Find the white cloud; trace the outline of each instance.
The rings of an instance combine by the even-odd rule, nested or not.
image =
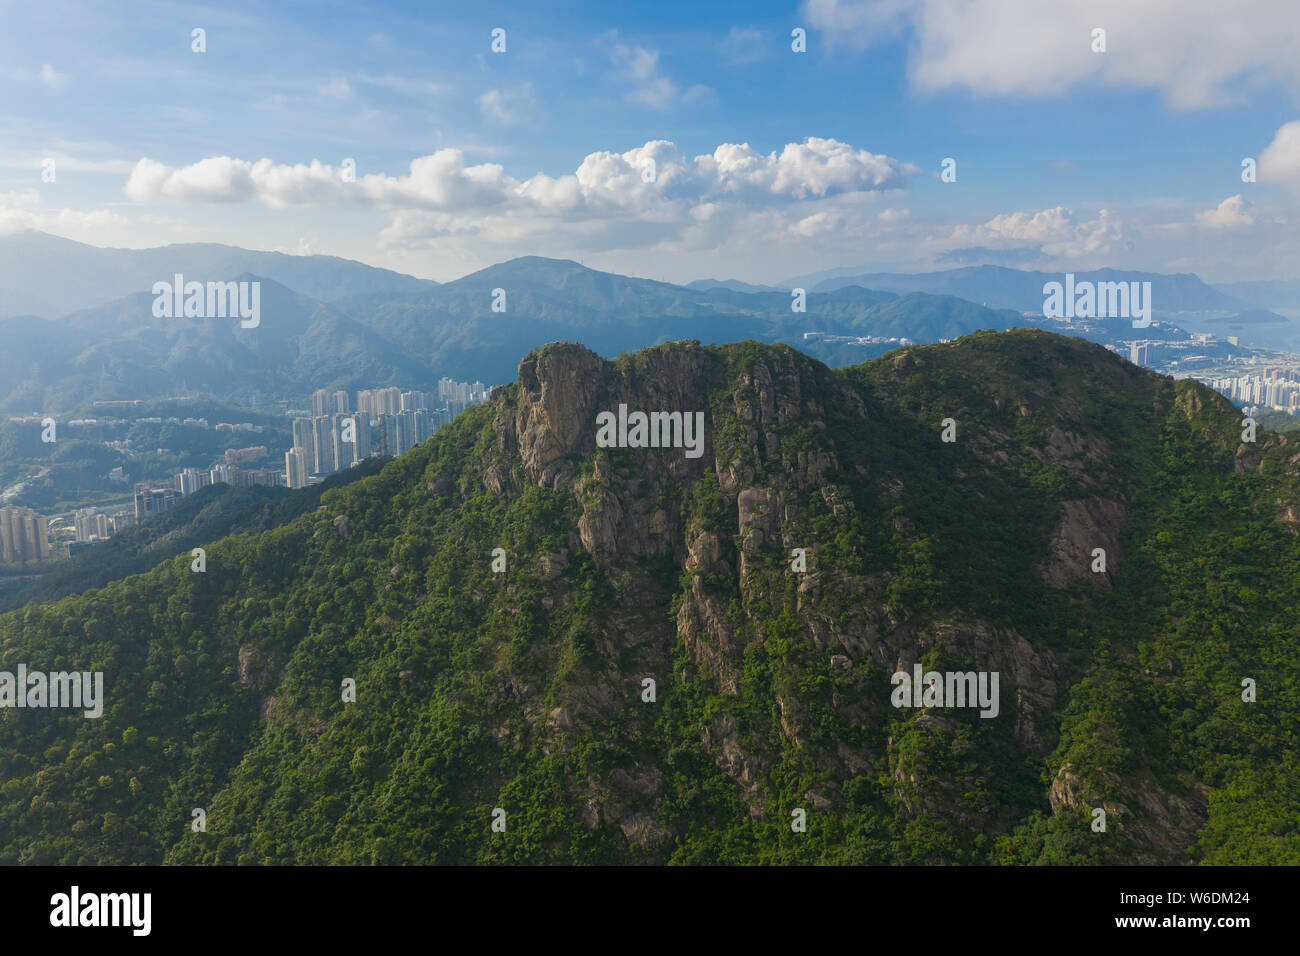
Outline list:
[[[478,98],[478,104],[483,114],[501,123],[510,125],[515,124],[536,112],[537,104],[531,83],[527,83],[515,89],[490,89]]]
[[[1199,224],[1206,227],[1215,229],[1238,228],[1254,225],[1254,219],[1248,211],[1250,204],[1244,200],[1241,194],[1224,199],[1215,209],[1201,212],[1196,217]]]
[[[353,89],[346,77],[334,76],[328,82],[321,86],[318,92],[324,96],[336,99],[347,99],[353,95]]]
[[[960,245],[980,245],[1002,250],[1028,244],[1040,247],[1049,256],[1069,260],[1113,256],[1132,249],[1136,237],[1133,230],[1118,216],[1106,209],[1099,210],[1095,219],[1082,220],[1068,207],[1056,207],[1035,212],[1017,212],[998,215],[979,225],[959,225],[953,228],[950,239]]]
[[[801,11],[813,27],[827,32],[827,39],[831,44],[846,43],[856,46],[865,46],[894,39],[899,35],[917,5],[911,0],[872,0],[868,3],[851,0],[805,0]]]
[[[211,157],[181,169],[172,169],[145,157],[138,161],[125,187],[126,196],[138,202],[162,199],[183,202],[239,202],[253,197],[256,192],[251,176],[252,163],[227,157]]]
[[[76,172],[107,173],[119,174],[132,172],[135,164],[128,160],[103,157],[97,158],[88,158],[69,154],[60,150],[53,150],[47,153],[37,154],[18,152],[0,152],[0,169],[20,170],[25,172],[40,171],[46,158],[54,160],[57,174],[67,171]],[[75,148],[78,144],[69,144]]]
[[[71,234],[83,237],[97,230],[119,228],[127,222],[124,218],[109,210],[98,210],[82,211],[65,208],[54,210],[45,210],[40,207],[41,195],[36,189],[0,193],[0,236],[26,230],[36,230],[65,236]]]
[[[701,84],[695,84],[685,89],[675,80],[661,72],[659,66],[660,52],[636,45],[630,45],[619,40],[617,31],[610,31],[603,36],[603,41],[609,44],[609,53],[616,79],[633,87],[627,94],[627,100],[663,113],[679,106],[709,101],[713,96],[713,89]]]
[[[1261,153],[1258,159],[1257,178],[1260,183],[1286,184],[1295,189],[1300,189],[1300,121],[1292,121],[1282,126],[1277,130],[1271,143]]]
[[[680,93],[680,87],[668,77],[658,76],[647,81],[628,94],[628,99],[632,102],[637,103],[658,111],[666,111],[672,108]]]
[[[611,58],[620,71],[632,80],[643,82],[650,80],[657,74],[659,51],[616,42],[611,51]]]
[[[725,38],[717,44],[717,48],[726,60],[735,65],[752,63],[763,59],[772,45],[772,38],[752,27],[733,27]]]
[[[235,202],[256,199],[273,206],[353,200],[393,208],[423,208],[451,211],[482,209],[502,203],[544,211],[582,208],[589,213],[714,197],[757,202],[788,202],[846,193],[900,188],[919,171],[914,166],[831,139],[811,137],[802,143],[787,144],[780,152],[760,153],[747,144],[722,144],[712,153],[686,159],[671,142],[660,140],[620,153],[604,151],[589,154],[572,174],[553,178],[542,172],[522,182],[506,175],[501,165],[489,163],[467,166],[461,149],[442,149],[412,161],[407,176],[364,175],[353,184],[344,182],[340,170],[314,159],[310,164],[279,165],[265,158],[253,162],[227,157],[211,157],[177,169],[145,157],[137,162],[125,186],[125,194],[134,201]],[[655,167],[652,182],[646,179],[650,161]]]
[[[42,66],[39,74],[40,80],[44,85],[51,89],[61,89],[66,85],[68,77],[67,73],[61,73],[55,70],[51,65],[47,63]]]
[[[927,92],[960,86],[984,93],[1051,96],[1088,81],[1159,90],[1170,104],[1180,108],[1219,106],[1241,101],[1247,89],[1276,82],[1300,92],[1300,5],[1264,0],[1141,0],[1056,0],[1040,3],[1005,0],[807,0],[801,10],[811,26],[822,31],[827,43],[866,47],[911,31],[909,73],[912,85]],[[1107,53],[1092,52],[1092,29],[1106,29]]]
[[[123,190],[136,202],[259,202],[272,208],[349,203],[386,210],[392,218],[380,235],[381,247],[416,248],[455,237],[504,252],[517,245],[570,243],[574,248],[597,250],[632,249],[667,244],[696,249],[726,243],[737,230],[778,240],[865,234],[863,223],[879,213],[870,198],[900,189],[921,171],[911,165],[831,139],[812,138],[763,154],[747,144],[722,144],[709,154],[685,156],[670,141],[656,140],[623,152],[599,151],[588,154],[573,172],[556,176],[540,172],[520,181],[494,163],[467,164],[461,149],[442,149],[412,161],[406,175],[368,174],[344,183],[340,170],[315,160],[308,164],[278,165],[265,158],[254,162],[217,156],[177,169],[144,157],[137,163]]]
[[[423,97],[434,96],[444,93],[449,89],[448,85],[428,80],[423,80],[391,74],[379,75],[360,73],[356,78],[359,82],[388,89],[411,97]]]
[[[300,236],[292,246],[274,246],[270,251],[278,252],[294,256],[310,256],[322,254],[322,248],[316,236],[309,238]]]

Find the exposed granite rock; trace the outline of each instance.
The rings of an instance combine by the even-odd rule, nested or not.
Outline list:
[[[1109,587],[1121,564],[1120,534],[1128,518],[1128,510],[1122,503],[1103,498],[1074,499],[1063,503],[1061,517],[1051,540],[1049,559],[1040,566],[1040,573],[1043,580],[1052,587],[1064,588],[1077,581],[1084,581]],[[1093,551],[1097,548],[1105,549],[1106,573],[1093,572]]]

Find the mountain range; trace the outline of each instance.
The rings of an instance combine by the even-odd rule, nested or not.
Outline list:
[[[851,287],[809,297],[806,312],[794,314],[789,293],[745,293],[724,289],[702,290],[595,271],[570,261],[528,257],[495,265],[450,283],[357,292],[324,301],[260,274],[207,272],[198,264],[177,265],[188,280],[260,281],[262,320],[257,328],[243,329],[237,319],[155,318],[152,293],[144,290],[52,320],[22,315],[0,321],[0,336],[9,346],[0,356],[0,410],[62,412],[90,401],[204,392],[220,399],[254,404],[318,389],[424,385],[443,375],[491,383],[509,380],[523,352],[550,341],[576,338],[607,357],[672,339],[695,338],[717,343],[744,339],[801,342],[806,331],[933,340],[984,328],[1007,328],[1024,320],[947,296],[904,295]],[[857,350],[856,360],[885,351],[889,344]],[[810,353],[827,347],[809,342]]]
[[[438,284],[334,256],[297,256],[274,252],[253,251],[212,243],[188,243],[141,250],[98,247],[31,230],[0,237],[0,320],[25,314],[53,319],[150,289],[155,281],[170,280],[178,272],[203,281],[230,279],[247,272],[281,283],[303,295],[327,302],[346,296],[378,292],[387,293],[415,292]]]
[[[147,250],[101,249],[37,233],[24,233],[0,241],[0,355],[0,411],[58,414],[93,400],[155,397],[193,392],[252,405],[307,394],[319,388],[424,387],[442,375],[491,383],[509,381],[522,353],[553,340],[577,340],[606,357],[685,337],[717,344],[745,339],[791,344],[833,365],[853,364],[886,352],[899,342],[857,342],[868,338],[935,342],[975,331],[1041,324],[1042,286],[1053,274],[984,266],[913,275],[879,273],[825,278],[810,287],[801,313],[789,291],[709,279],[685,286],[600,272],[566,260],[520,257],[441,285],[330,257],[254,252],[206,243]],[[1190,276],[1100,270],[1078,274],[1079,281],[1150,281],[1155,315],[1193,330],[1286,342],[1293,337],[1286,318],[1251,306]],[[178,273],[188,280],[261,282],[263,322],[247,330],[234,320],[153,317],[151,285]]]
[[[907,349],[838,371],[783,345],[670,343],[608,361],[580,345],[555,343],[526,355],[513,382],[374,475],[321,493],[319,505],[272,529],[209,541],[202,574],[185,549],[144,574],[0,616],[4,668],[105,673],[103,717],[33,708],[6,710],[0,720],[0,863],[632,863],[1051,864],[1055,863],[1300,863],[1295,609],[1300,605],[1300,451],[1291,437],[1264,432],[1247,442],[1232,404],[1196,382],[1156,376],[1080,339],[1023,329]],[[599,413],[622,407],[702,416],[702,454],[679,447],[609,447],[597,441]],[[997,707],[901,705],[896,678],[916,671],[998,676]]]
[[[1044,299],[1043,286],[1049,282],[1062,282],[1062,273],[1013,269],[999,266],[983,265],[926,273],[866,273],[829,277],[813,282],[811,276],[803,279],[812,291],[827,292],[853,285],[899,293],[914,292],[952,295],[992,307],[1041,312]],[[1102,269],[1074,272],[1076,282],[1151,282],[1153,309],[1162,314],[1209,312],[1233,313],[1252,308],[1252,304],[1215,289],[1192,274],[1165,275],[1127,270]]]

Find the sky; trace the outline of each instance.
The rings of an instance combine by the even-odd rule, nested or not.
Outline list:
[[[763,283],[835,268],[913,272],[984,263],[1057,271],[1113,268],[1196,273],[1209,282],[1300,277],[1300,5],[1279,0],[1016,0],[908,0],[711,3],[316,3],[0,2],[0,234],[35,229],[100,246],[143,248],[179,242],[222,242],[245,248],[336,255],[442,282],[521,254],[575,259],[593,268],[677,282],[714,276]]]

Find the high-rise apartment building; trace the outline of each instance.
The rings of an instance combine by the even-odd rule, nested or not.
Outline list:
[[[40,560],[49,556],[49,544],[47,519],[30,508],[20,507],[0,507],[0,562],[7,563]]]
[[[313,432],[313,420],[309,418],[295,418],[292,425],[293,447],[310,450],[314,447]]]
[[[191,494],[212,483],[211,471],[200,471],[194,468],[187,468],[175,476],[175,488],[183,496]]]
[[[295,489],[307,486],[307,477],[310,472],[307,462],[308,453],[306,449],[295,447],[285,453],[285,469],[288,488]]]
[[[93,509],[82,509],[77,512],[74,520],[75,540],[84,542],[107,539],[113,531],[112,522],[108,515]]]
[[[390,387],[384,389],[376,390],[375,394],[378,406],[377,410],[378,414],[389,415],[395,415],[401,411],[401,390],[395,387]]]
[[[336,414],[331,417],[331,431],[334,462],[336,471],[352,467],[355,463],[355,441],[349,439],[355,439],[355,419],[349,414]]]
[[[379,441],[381,454],[392,456],[398,455],[397,424],[395,415],[381,415],[378,421],[377,437]]]
[[[355,413],[355,450],[354,463],[359,463],[372,455],[371,422],[369,414]]]
[[[156,486],[151,483],[143,483],[135,485],[135,516],[137,521],[163,513],[168,510],[180,497],[179,493],[174,487]]]
[[[313,473],[323,475],[332,474],[336,469],[334,450],[333,419],[327,416],[321,416],[313,419],[313,446],[314,452]]]
[[[415,411],[401,411],[395,418],[396,442],[396,455],[402,456],[416,444],[416,426]]]
[[[401,411],[424,409],[428,408],[430,403],[428,394],[421,391],[413,391],[402,392],[400,397]]]

